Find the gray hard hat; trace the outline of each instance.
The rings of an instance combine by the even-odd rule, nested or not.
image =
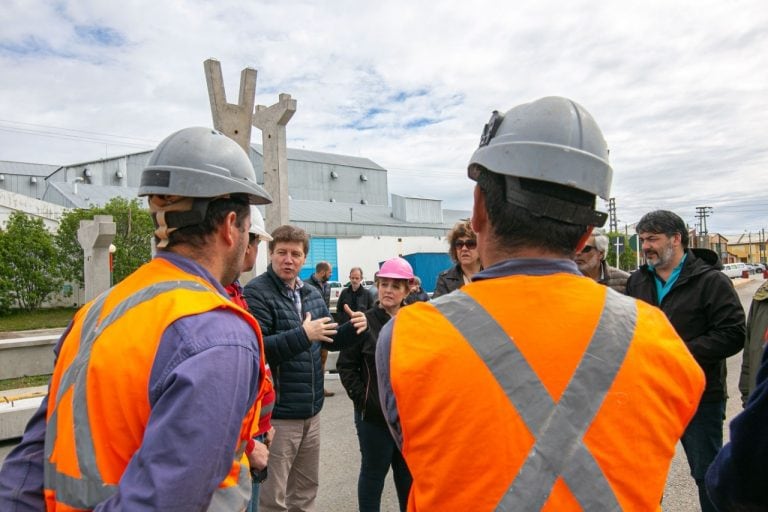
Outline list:
[[[232,194],[247,194],[250,204],[266,204],[272,202],[272,198],[256,181],[255,173],[249,157],[238,144],[221,132],[209,128],[199,127],[191,127],[175,132],[162,141],[153,153],[146,168],[142,172],[138,196],[157,195],[169,195],[196,198],[212,198]]]
[[[469,163],[470,172],[476,164],[498,174],[543,181],[571,187],[607,199],[609,198],[612,178],[612,169],[608,161],[608,149],[600,129],[594,119],[581,105],[562,97],[546,97],[533,102],[515,107],[502,116],[495,112],[484,130],[479,147],[472,156]]]

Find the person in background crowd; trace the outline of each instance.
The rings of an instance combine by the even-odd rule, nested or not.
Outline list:
[[[0,472],[0,511],[38,510],[205,510],[244,509],[251,494],[250,463],[243,450],[256,431],[261,397],[265,388],[260,327],[249,313],[229,300],[223,286],[237,280],[244,259],[250,223],[249,204],[271,203],[271,198],[257,183],[252,164],[240,146],[220,132],[206,128],[188,128],[170,135],[157,146],[141,176],[138,195],[147,197],[155,227],[156,257],[106,292],[80,309],[55,348],[56,361],[47,396],[29,423],[20,444],[8,455]]]
[[[765,482],[765,469],[768,458],[768,354],[764,353],[761,366],[756,379],[756,383],[744,410],[730,423],[730,441],[719,452],[706,472],[706,483],[709,496],[715,508],[720,512],[741,511],[768,511],[768,494]]]
[[[577,251],[575,259],[580,271],[586,276],[591,278],[601,284],[608,286],[621,293],[626,293],[626,282],[629,276],[629,273],[613,267],[609,266],[605,260],[608,247],[609,239],[602,230],[594,230],[587,243],[580,251]]]
[[[768,339],[768,299],[768,280],[758,288],[753,297],[747,321],[747,333],[745,339],[744,350],[739,385],[743,406],[746,406],[748,398],[754,392],[758,372],[766,343]]]
[[[262,399],[258,427],[246,450],[250,453],[252,482],[252,495],[248,505],[248,512],[257,512],[260,484],[267,476],[266,464],[269,446],[274,435],[274,430],[271,426],[271,413],[275,399],[271,371],[268,364],[265,364],[265,375],[267,387]],[[257,207],[250,206],[251,224],[249,232],[249,240],[246,250],[241,272],[250,272],[254,267],[258,254],[258,246],[261,241],[269,242],[273,239],[265,230],[263,217]],[[239,279],[235,281],[225,288],[232,301],[244,309],[249,310],[243,295]],[[260,458],[255,457],[258,453]]]
[[[306,282],[319,290],[322,296],[327,308],[330,308],[330,296],[331,290],[328,282],[332,274],[332,267],[330,263],[326,261],[321,261],[316,264],[315,272]],[[322,369],[324,373],[328,355],[328,351],[324,346],[321,350]],[[324,389],[324,396],[329,397],[334,396],[335,393]]]
[[[315,271],[306,282],[306,283],[315,287],[321,294],[321,295],[328,309],[330,306],[330,286],[328,282],[332,274],[332,267],[330,263],[326,261],[319,261],[315,267]]]
[[[333,321],[322,297],[316,288],[304,284],[298,276],[309,250],[309,236],[303,229],[284,224],[270,233],[273,239],[269,244],[270,263],[266,272],[251,280],[244,288],[244,295],[250,310],[259,323],[263,333],[266,357],[273,373],[276,397],[272,418],[275,436],[270,447],[269,478],[261,485],[259,507],[260,511],[315,511],[319,481],[320,431],[320,412],[324,402],[324,377],[320,357],[320,344],[326,345],[332,350],[340,350],[366,339],[367,321],[363,312],[346,311],[352,319],[340,326]]]
[[[565,98],[551,97],[513,108],[505,114],[494,112],[468,165],[468,176],[475,182],[472,224],[484,270],[474,275],[472,282],[445,296],[407,306],[381,330],[376,351],[379,392],[385,418],[413,477],[408,510],[442,511],[541,510],[572,511],[625,510],[658,511],[675,446],[697,406],[704,384],[702,371],[660,310],[616,292],[582,276],[572,258],[587,241],[593,226],[602,226],[608,215],[595,209],[596,196],[610,197],[611,170],[606,143],[596,122],[583,107]]]
[[[429,295],[422,289],[421,284],[421,279],[416,275],[410,288],[410,292],[404,301],[406,305],[421,301],[425,302],[430,300]]]
[[[376,282],[379,290],[379,302],[365,313],[368,320],[369,334],[366,340],[362,343],[341,351],[337,365],[341,381],[354,405],[355,413],[354,418],[357,431],[361,455],[361,465],[358,482],[358,504],[360,512],[376,512],[380,510],[381,498],[386,476],[391,466],[401,512],[406,510],[408,495],[412,480],[406,464],[387,427],[379,400],[375,358],[377,339],[382,327],[401,310],[414,278],[412,267],[405,259],[399,257],[385,261],[378,273]]]
[[[449,251],[451,258],[456,264],[452,267],[442,272],[438,276],[433,298],[447,294],[469,283],[474,274],[480,271],[482,267],[477,247],[477,238],[468,219],[457,223],[449,233],[447,238],[450,246]]]
[[[745,332],[745,318],[742,306],[730,279],[719,270],[723,267],[716,252],[706,249],[689,249],[688,228],[679,216],[670,211],[658,210],[643,215],[636,228],[640,244],[647,263],[631,275],[627,282],[627,294],[661,308],[706,375],[706,387],[697,411],[681,439],[693,477],[698,487],[700,505],[703,512],[710,512],[715,510],[707,494],[705,482],[705,472],[722,446],[723,438],[723,425],[727,395],[725,359],[737,353],[743,348]]]
[[[374,303],[374,299],[367,289],[362,285],[363,277],[363,270],[359,267],[354,267],[350,270],[349,277],[350,284],[341,291],[337,304],[337,311],[336,318],[339,323],[343,323],[349,320],[348,316],[344,310],[344,305],[348,305],[352,311],[366,311],[372,307]]]

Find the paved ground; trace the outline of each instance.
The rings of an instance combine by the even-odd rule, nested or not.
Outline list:
[[[321,481],[318,502],[318,511],[349,512],[357,511],[356,498],[356,484],[360,458],[352,415],[352,406],[336,376],[332,375],[327,379],[326,388],[336,392],[336,396],[327,398],[322,415]],[[695,485],[690,476],[682,448],[678,445],[677,454],[672,464],[664,497],[663,510],[673,512],[694,512],[699,510]],[[728,359],[729,399],[727,413],[727,421],[737,414],[741,408],[737,384],[741,360],[741,354]],[[746,312],[754,291],[763,281],[758,275],[751,280],[734,280]],[[394,512],[398,510],[395,492],[390,478],[388,478],[383,497],[382,512]],[[0,443],[0,460],[4,459],[15,442]]]

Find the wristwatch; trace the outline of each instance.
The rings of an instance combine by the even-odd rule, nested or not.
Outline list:
[[[255,483],[262,483],[267,479],[268,473],[267,467],[264,467],[261,471],[254,468],[251,469],[250,472],[252,478]]]

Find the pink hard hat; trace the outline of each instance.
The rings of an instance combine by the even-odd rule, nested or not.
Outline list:
[[[399,257],[395,257],[384,262],[381,267],[376,276],[378,278],[404,279],[411,281],[414,279],[414,273],[412,268],[408,261]]]

